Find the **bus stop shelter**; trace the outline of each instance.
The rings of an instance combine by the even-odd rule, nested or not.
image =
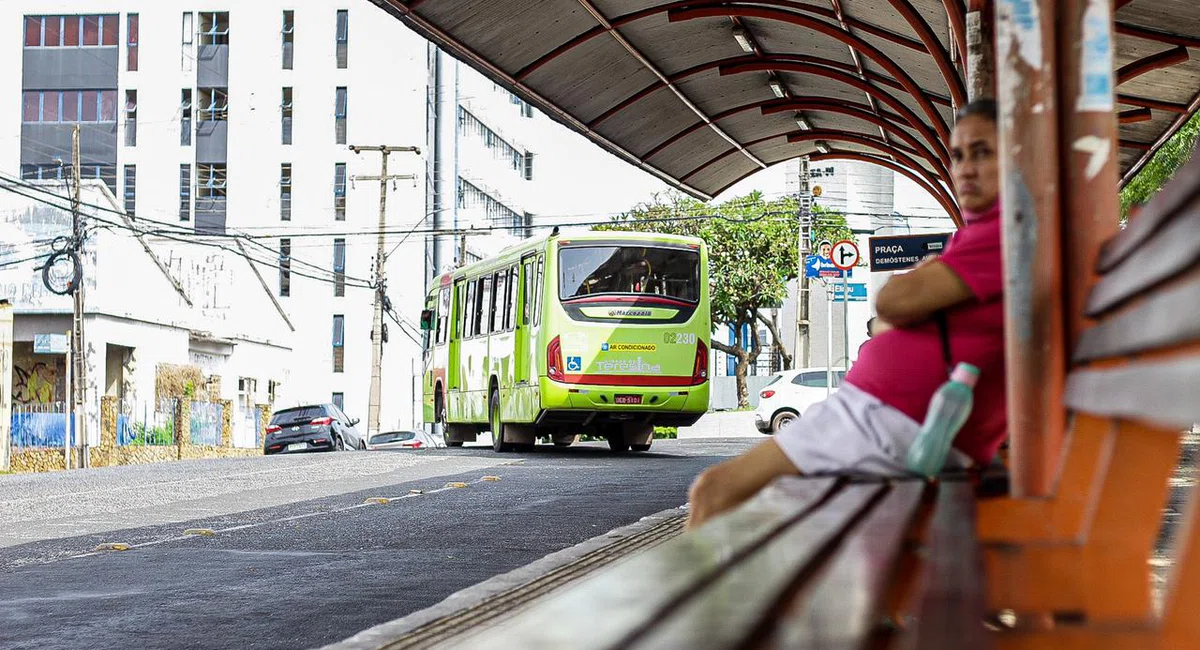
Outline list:
[[[619,157],[695,197],[710,198],[757,171],[792,158],[857,160],[880,165],[911,178],[959,220],[949,178],[948,138],[955,109],[973,98],[995,96],[1000,102],[1007,301],[1012,491],[1015,496],[1037,496],[1050,491],[1068,416],[1061,402],[1068,353],[1087,324],[1083,308],[1100,245],[1118,230],[1118,192],[1200,106],[1200,35],[1200,5],[1192,0],[548,0],[372,0],[401,21],[547,114]]]

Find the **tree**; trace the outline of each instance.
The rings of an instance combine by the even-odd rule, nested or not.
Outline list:
[[[1122,222],[1127,220],[1131,207],[1145,203],[1161,188],[1190,157],[1200,132],[1200,112],[1190,118],[1155,154],[1145,166],[1120,192],[1120,218]]]
[[[746,379],[749,366],[756,363],[763,348],[756,325],[760,322],[771,332],[776,350],[781,352],[788,368],[792,357],[783,349],[778,324],[764,313],[764,309],[781,305],[786,297],[787,283],[798,275],[798,203],[795,197],[787,196],[769,201],[759,192],[710,206],[676,191],[654,195],[652,200],[636,207],[598,230],[625,230],[694,236],[705,240],[709,249],[711,310],[714,324],[729,324],[734,330],[734,344],[712,338],[710,347],[733,356],[738,360],[735,372],[739,405],[745,408],[749,403]],[[851,237],[843,216],[823,212],[815,226],[817,239],[835,240]]]

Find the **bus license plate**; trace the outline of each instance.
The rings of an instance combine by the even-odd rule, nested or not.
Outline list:
[[[642,404],[643,399],[641,395],[616,395],[614,399],[615,404],[622,405],[638,405]]]

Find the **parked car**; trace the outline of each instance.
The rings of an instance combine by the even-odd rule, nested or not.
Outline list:
[[[760,402],[755,415],[755,425],[761,433],[774,434],[802,415],[812,405],[826,398],[827,372],[826,368],[806,368],[775,373],[770,381],[759,393]],[[833,370],[834,391],[845,376],[845,370]]]
[[[329,451],[349,449],[366,449],[366,443],[355,427],[359,422],[358,418],[351,419],[334,404],[322,404],[297,407],[281,410],[273,415],[265,433],[263,453],[268,454],[310,451]]]
[[[423,449],[445,447],[436,438],[424,432],[416,431],[393,431],[377,434],[371,437],[368,448],[372,450],[391,449]]]

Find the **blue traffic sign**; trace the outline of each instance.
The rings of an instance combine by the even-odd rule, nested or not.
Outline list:
[[[869,244],[870,271],[874,272],[903,270],[913,266],[929,255],[941,253],[950,237],[950,232],[929,234],[870,237]]]
[[[833,283],[828,289],[831,293],[834,302],[844,302],[848,292],[849,302],[867,302],[867,288],[865,283],[850,283],[845,285],[838,283]]]
[[[851,272],[842,270],[836,267],[829,258],[812,255],[806,256],[805,267],[805,277],[810,278],[842,278],[851,276]]]

